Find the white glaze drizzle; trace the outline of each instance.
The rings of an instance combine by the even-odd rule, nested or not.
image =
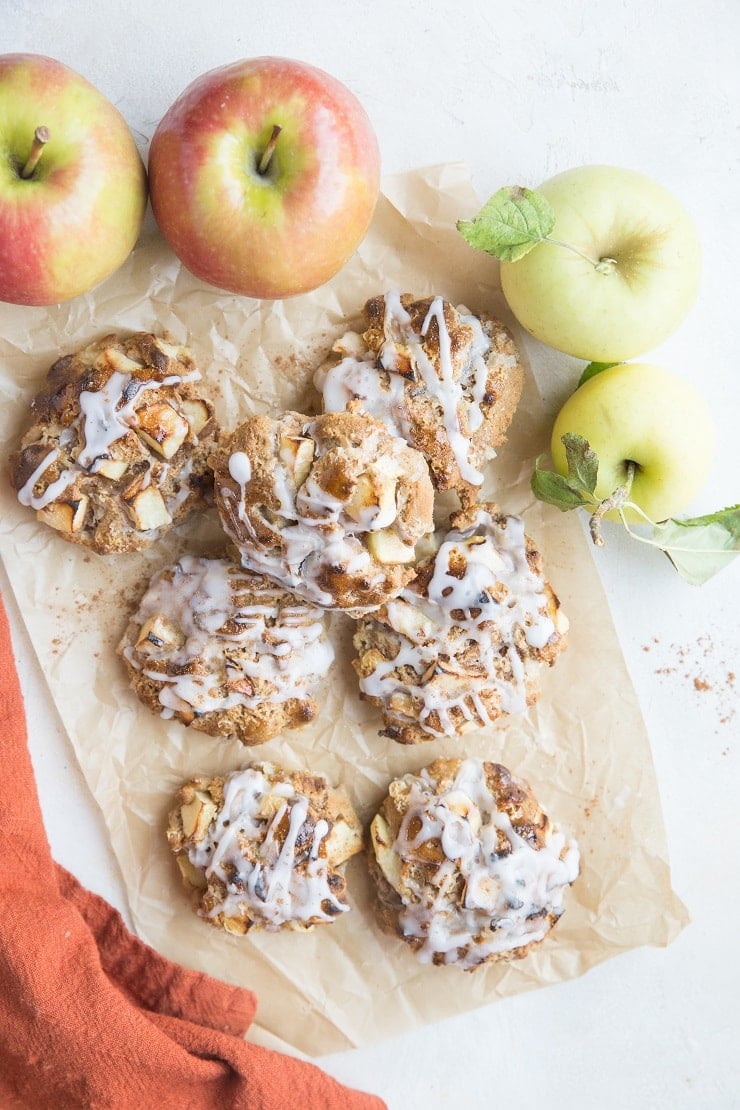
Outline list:
[[[335,652],[324,634],[323,613],[306,603],[276,605],[284,592],[279,588],[244,580],[250,576],[227,560],[183,556],[175,566],[172,578],[164,571],[155,576],[143,597],[135,618],[141,628],[151,617],[162,616],[182,633],[182,643],[164,647],[155,657],[174,672],[198,660],[198,667],[186,673],[168,673],[147,665],[147,658],[130,644],[124,650],[124,657],[136,669],[161,686],[158,696],[164,718],[170,718],[175,711],[191,709],[199,713],[227,710],[235,706],[255,707],[261,703],[308,698],[332,665]],[[239,592],[259,593],[259,601],[240,605],[236,597]],[[259,684],[250,695],[243,680],[258,680]],[[238,626],[237,632],[225,632],[222,626],[231,621]]]
[[[577,843],[548,822],[543,848],[537,849],[515,831],[508,814],[499,809],[486,781],[484,765],[477,759],[464,760],[450,789],[435,796],[434,785],[426,769],[418,776],[406,776],[411,784],[407,807],[393,849],[405,862],[420,859],[419,851],[430,839],[439,841],[445,858],[429,886],[404,888],[399,922],[405,936],[424,940],[416,954],[422,962],[429,962],[439,953],[445,962],[471,969],[487,958],[541,940],[550,929],[549,915],[562,915],[564,890],[578,877],[580,856]],[[502,855],[498,850],[498,831],[505,836],[512,850]],[[408,836],[411,823],[421,826],[412,839]],[[464,879],[464,895],[459,896],[459,876]]]
[[[444,315],[444,300],[438,296],[433,298],[419,334],[413,328],[411,317],[403,306],[398,291],[390,291],[385,294],[384,341],[377,359],[388,377],[378,371],[374,353],[368,350],[361,338],[352,333],[342,341],[343,348],[354,348],[339,363],[327,369],[320,369],[315,376],[315,384],[322,393],[325,411],[341,411],[353,400],[359,399],[364,410],[387,425],[391,431],[413,444],[413,435],[408,412],[408,390],[417,388],[420,381],[440,411],[442,423],[462,479],[474,485],[482,484],[483,476],[469,461],[470,437],[483,423],[482,403],[486,392],[488,369],[486,358],[492,345],[477,317],[460,309],[460,323],[473,329],[473,337],[466,365],[456,378],[452,358],[450,334]],[[424,349],[422,341],[426,336],[432,319],[437,321],[439,338],[439,373]],[[410,354],[415,379],[411,383],[399,372],[398,347],[404,348],[404,355]],[[468,433],[462,430],[460,410],[465,411]]]
[[[246,453],[242,452],[235,452],[230,455],[228,466],[229,472],[234,481],[243,487],[251,479],[251,463]]]
[[[481,508],[472,526],[462,532],[450,531],[435,556],[434,570],[424,597],[410,586],[386,605],[387,621],[399,637],[399,649],[395,657],[378,663],[370,674],[359,679],[361,691],[395,709],[402,694],[421,703],[417,716],[418,724],[431,736],[454,734],[458,729],[451,711],[458,710],[467,721],[489,725],[494,719],[481,695],[485,691],[497,691],[502,712],[514,714],[526,712],[527,658],[523,659],[515,638],[518,631],[533,651],[542,650],[557,629],[545,611],[547,604],[544,579],[532,572],[527,561],[524,525],[520,517],[505,517],[505,528]],[[456,670],[455,651],[464,651],[473,641],[478,651],[474,674],[461,662]],[[432,676],[418,685],[403,681],[396,673],[401,667],[410,667],[420,679],[432,668]],[[462,579],[450,571],[462,558],[466,563]],[[509,663],[511,675],[498,674],[503,656]],[[431,720],[434,713],[439,720],[439,728]],[[500,602],[491,594],[504,593]],[[438,660],[445,655],[441,668]]]
[[[136,406],[144,392],[200,379],[199,371],[192,371],[182,375],[168,375],[161,379],[138,380],[131,375],[115,371],[98,391],[82,391],[79,398],[81,431],[84,444],[77,457],[77,465],[87,470],[99,459],[106,454],[113,443],[137,425]]]
[[[58,457],[58,450],[53,450],[27,480],[17,495],[20,503],[38,510],[57,499],[79,474],[95,473],[101,462],[109,457],[108,452],[113,443],[137,425],[135,407],[144,391],[200,379],[200,373],[196,370],[181,375],[169,375],[159,380],[139,380],[119,371],[114,371],[98,391],[82,390],[79,396],[79,414],[70,426],[62,430],[59,437],[60,444],[69,444],[73,437],[73,430],[78,430],[81,445],[76,458],[41,494],[33,495],[33,488],[45,471]]]
[[[208,916],[239,917],[241,908],[246,907],[249,917],[259,919],[269,928],[277,928],[288,922],[330,921],[350,907],[338,900],[329,886],[327,858],[319,853],[330,831],[329,822],[320,818],[314,826],[309,819],[309,803],[306,797],[298,794],[290,783],[276,782],[260,768],[249,768],[229,776],[225,782],[223,804],[202,841],[188,848],[189,861],[209,878],[216,876],[227,886],[224,898],[213,907]],[[269,817],[259,813],[269,794],[283,800]],[[240,842],[250,841],[255,859],[247,859]],[[288,828],[281,843],[278,831],[287,813]],[[334,912],[327,912],[324,907],[328,902]],[[300,833],[303,843],[297,847]]]
[[[381,586],[383,574],[362,541],[363,534],[391,527],[397,519],[398,507],[395,491],[384,505],[366,509],[355,519],[346,512],[346,503],[323,488],[316,479],[313,468],[297,491],[287,466],[277,458],[272,475],[272,488],[278,500],[279,524],[264,520],[261,524],[275,533],[275,546],[268,547],[258,539],[246,511],[245,492],[252,475],[252,466],[246,454],[240,451],[231,453],[228,462],[229,474],[239,487],[238,497],[228,486],[220,486],[220,497],[244,527],[248,540],[226,527],[239,548],[243,565],[253,571],[273,578],[309,601],[328,609],[336,607],[336,599],[318,583],[326,567],[340,567],[350,576],[363,578],[370,588]],[[381,438],[378,430],[370,428],[362,449],[368,461],[367,469],[377,475],[381,484],[394,491],[400,482],[411,480],[405,469],[407,449],[401,440]],[[313,438],[318,434],[314,421],[302,428],[302,435]],[[323,450],[320,439],[314,439],[317,459]]]
[[[34,495],[33,491],[34,487],[43,474],[57,460],[59,453],[58,449],[52,449],[35,469],[24,484],[17,492],[18,501],[23,505],[38,510],[42,509],[59,497],[73,481],[75,476],[72,470],[63,470],[59,477],[48,485],[40,495]]]

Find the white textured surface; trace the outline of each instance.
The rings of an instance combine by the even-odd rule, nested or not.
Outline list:
[[[56,56],[84,74],[121,108],[145,149],[157,122],[175,96],[199,73],[239,57],[273,53],[302,58],[330,71],[358,94],[375,123],[387,173],[442,161],[467,161],[482,200],[506,182],[532,185],[562,169],[589,162],[609,162],[641,170],[662,181],[682,199],[697,219],[706,255],[700,299],[679,332],[649,357],[686,375],[708,395],[719,430],[717,461],[696,512],[740,501],[738,291],[740,164],[740,7],[735,0],[676,1],[662,6],[631,0],[558,0],[438,2],[317,3],[178,0],[81,3],[5,0],[0,28],[0,52],[31,50]],[[740,792],[740,687],[727,674],[740,671],[740,561],[700,590],[684,585],[660,556],[611,534],[597,560],[651,737],[668,832],[675,887],[694,921],[669,949],[633,951],[570,983],[516,998],[374,1047],[324,1059],[325,1068],[345,1082],[382,1093],[393,1110],[501,1103],[576,1108],[719,1108],[740,1106],[740,969],[733,932],[740,913],[740,851],[736,817]],[[97,813],[56,716],[9,598],[27,704],[32,750],[47,827],[55,855],[88,885],[123,907],[122,887]],[[577,378],[577,363],[530,343],[530,353],[552,410]]]

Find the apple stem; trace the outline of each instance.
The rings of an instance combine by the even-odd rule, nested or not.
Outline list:
[[[610,274],[617,268],[617,260],[610,257],[603,257],[595,266],[596,271],[603,274]]]
[[[598,260],[594,259],[571,244],[546,236],[543,241],[562,247],[571,251],[592,265],[597,272],[604,274],[610,274],[616,269],[617,261],[609,256]]]
[[[48,128],[44,126],[39,126],[35,131],[33,141],[29,155],[20,173],[21,178],[26,179],[31,176],[39,161],[43,152],[45,144],[50,140],[50,133]]]
[[[281,126],[276,124],[273,127],[270,138],[257,166],[257,171],[260,175],[264,175],[267,171],[275,150],[278,138],[282,130]]]
[[[621,508],[629,496],[636,469],[636,464],[630,460],[627,464],[627,474],[624,482],[619,486],[606,498],[601,501],[593,512],[589,523],[589,527],[592,540],[595,546],[602,547],[606,544],[601,531],[601,524],[604,517],[611,510]]]

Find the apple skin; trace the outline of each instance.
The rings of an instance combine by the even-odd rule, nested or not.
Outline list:
[[[688,212],[665,187],[636,171],[601,165],[574,168],[550,179],[537,189],[549,200],[557,219],[549,237],[572,245],[596,261],[610,257],[618,263],[611,273],[599,273],[589,262],[561,246],[543,241],[516,263],[501,263],[501,283],[507,302],[522,326],[543,342],[570,355],[590,361],[621,362],[653,349],[675,330],[695,300],[701,274],[701,250],[697,230]]]
[[[17,53],[0,56],[0,300],[23,305],[46,305],[66,301],[91,289],[119,267],[131,251],[139,235],[147,203],[146,172],[129,127],[117,109],[89,82],[60,62],[42,55]],[[36,128],[46,126],[51,134],[35,170],[27,180],[19,175],[28,157]]]
[[[551,449],[555,470],[567,476],[567,462],[561,438],[565,433],[579,434],[586,438],[599,459],[598,478],[595,495],[601,501],[625,480],[627,460],[638,464],[629,497],[656,523],[683,511],[696,495],[707,477],[713,457],[715,442],[714,425],[707,403],[696,389],[676,374],[648,363],[627,363],[604,370],[584,383],[565,403],[557,416],[552,430]],[[638,515],[627,513],[628,519],[638,521]]]
[[[330,75],[308,64],[275,56],[239,61],[206,73],[189,85],[163,117],[152,139],[149,158],[150,193],[156,222],[175,253],[193,274],[219,288],[257,298],[277,299],[305,292],[324,284],[350,259],[368,229],[379,193],[380,159],[377,140],[367,114],[350,90]],[[266,173],[256,170],[275,124],[283,127]]]

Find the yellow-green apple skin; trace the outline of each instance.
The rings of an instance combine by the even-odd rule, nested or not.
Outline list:
[[[567,476],[567,461],[561,437],[568,432],[585,437],[599,459],[598,478],[595,495],[600,500],[606,498],[625,480],[628,462],[635,462],[636,469],[629,497],[656,523],[683,512],[697,494],[706,479],[713,459],[715,436],[713,420],[707,402],[692,385],[674,373],[648,363],[627,363],[604,370],[588,380],[566,401],[556,418],[552,431],[551,449],[555,470]],[[628,514],[628,519],[638,520],[637,514]]]
[[[611,258],[617,264],[603,272],[572,251],[550,242],[540,242],[518,262],[500,264],[503,293],[514,315],[531,334],[553,348],[589,361],[624,361],[652,350],[677,328],[695,300],[701,275],[701,247],[695,224],[686,209],[664,186],[635,171],[602,165],[575,168],[555,176],[539,187],[555,213],[555,224],[549,238],[568,243],[596,262]]]
[[[137,241],[147,204],[146,172],[130,130],[122,115],[93,85],[62,63],[42,55],[17,53],[0,56],[0,300],[23,305],[46,305],[66,301],[92,288],[122,265]],[[46,127],[50,135],[35,169],[28,178],[21,177],[38,127]]]
[[[148,164],[152,205],[156,221],[175,254],[194,275],[220,288],[256,298],[279,299],[315,289],[333,277],[351,257],[368,230],[379,193],[380,159],[377,139],[365,109],[347,87],[320,69],[291,59],[265,57],[239,61],[204,74],[188,86],[163,117],[152,139]],[[275,126],[282,128],[265,173],[258,168]]]

